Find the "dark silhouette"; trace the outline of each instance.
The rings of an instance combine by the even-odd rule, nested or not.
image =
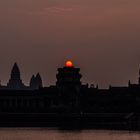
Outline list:
[[[36,76],[32,75],[34,76],[31,77],[30,84],[29,86],[25,86],[24,83],[22,83],[20,72],[20,70],[17,64],[18,63],[15,63],[11,71],[11,75],[8,84],[7,82],[7,86],[4,86],[0,85],[0,89],[5,90],[33,90],[38,89],[42,87],[42,81],[41,77],[39,73],[38,72]]]
[[[30,88],[33,89],[38,89],[42,87],[43,86],[41,77],[39,73],[38,72],[36,76],[33,75],[31,78],[30,83]]]
[[[30,86],[25,86],[22,82],[20,75],[20,71],[16,63],[15,63],[11,73],[11,77],[7,86],[1,86],[0,95],[0,126],[34,126],[57,127],[67,129],[72,128],[70,129],[76,128],[80,129],[85,128],[107,129],[140,130],[140,75],[139,73],[138,84],[132,84],[130,80],[127,87],[114,87],[110,85],[108,89],[99,89],[98,86],[91,85],[89,88],[89,84],[83,85],[80,80],[82,76],[80,73],[80,69],[74,67],[70,61],[67,65],[62,68],[58,68],[58,72],[56,76],[57,79],[56,84],[48,87],[43,87],[42,80],[39,72],[36,76],[32,75],[30,82]]]
[[[16,62],[13,67],[11,72],[11,76],[9,81],[7,85],[7,88],[12,89],[23,89],[25,86],[22,82],[20,75],[20,71]]]

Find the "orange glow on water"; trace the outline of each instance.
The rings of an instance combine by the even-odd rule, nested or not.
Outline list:
[[[66,61],[66,62],[65,66],[68,67],[73,67],[73,65],[72,61]]]

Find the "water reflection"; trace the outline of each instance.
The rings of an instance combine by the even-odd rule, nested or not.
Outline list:
[[[103,131],[97,130],[91,130],[73,131],[67,131],[52,129],[54,130],[50,129],[42,128],[44,129],[38,128],[1,128],[0,131],[0,140],[140,140],[140,133],[138,132],[119,131],[107,131],[101,130]]]

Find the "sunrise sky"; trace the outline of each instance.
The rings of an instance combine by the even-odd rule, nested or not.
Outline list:
[[[44,85],[55,84],[56,79],[55,77],[58,67],[62,67],[67,59],[74,62],[75,67],[80,67],[83,75],[82,81],[85,83],[90,83],[99,84],[99,87],[106,88],[110,84],[115,86],[126,85],[129,78],[133,82],[137,82],[138,74],[138,70],[140,66],[140,0],[1,0],[0,3],[0,78],[2,83],[4,84],[8,81],[11,67],[15,61],[19,64],[21,71],[23,82],[28,83],[31,75],[40,72],[43,78]]]

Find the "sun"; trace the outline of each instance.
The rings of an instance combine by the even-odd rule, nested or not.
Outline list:
[[[72,61],[68,60],[67,62],[66,60],[65,66],[68,67],[73,67],[73,65]]]

